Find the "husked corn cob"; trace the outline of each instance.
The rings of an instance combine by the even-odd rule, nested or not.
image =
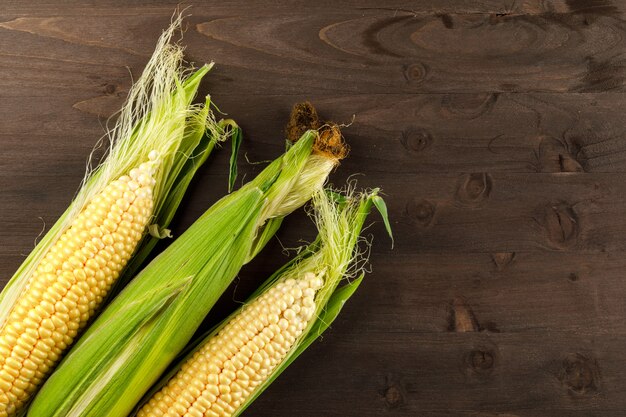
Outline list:
[[[316,292],[323,286],[323,279],[308,271],[300,280],[288,279],[271,288],[267,292],[245,307],[214,337],[185,362],[175,377],[138,412],[137,417],[178,416],[200,417],[205,416],[215,417],[231,416],[256,387],[264,381],[285,357],[314,317]]]
[[[360,283],[362,276],[338,290],[339,282],[347,276],[354,276],[362,268],[353,264],[359,253],[355,250],[363,224],[373,204],[383,215],[386,227],[390,230],[383,200],[377,196],[377,189],[359,198],[335,196],[340,202],[333,201],[323,191],[313,198],[319,232],[318,239],[288,264],[277,272],[252,296],[251,300],[214,329],[168,374],[163,377],[136,412],[136,417],[238,417],[256,397],[331,324]]]
[[[95,311],[133,253],[143,234],[152,212],[153,203],[152,192],[155,181],[153,177],[156,155],[152,155],[154,159],[141,165],[108,185],[83,209],[70,226],[44,256],[0,331],[0,416],[8,416],[23,404],[57,362],[66,348],[71,345],[79,330],[83,328]]]

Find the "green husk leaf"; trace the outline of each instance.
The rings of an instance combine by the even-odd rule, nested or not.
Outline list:
[[[278,230],[282,223],[284,217],[276,217],[268,220],[260,229],[260,234],[256,238],[250,253],[248,256],[247,261],[248,262],[257,256],[257,255],[265,246]]]
[[[235,182],[238,174],[237,159],[241,143],[243,139],[243,135],[242,131],[236,123],[232,120],[228,119],[228,120],[223,121],[223,125],[229,128],[231,132],[231,147],[232,145],[230,160],[229,183],[228,192],[232,192],[234,188]]]
[[[89,343],[89,336],[84,337],[91,355],[85,355],[74,360],[67,366],[68,371],[72,373],[76,379],[73,383],[79,383],[85,376],[80,369],[102,366],[107,358],[107,353],[112,349],[122,349],[152,320],[160,315],[167,306],[187,288],[192,283],[189,277],[173,285],[166,285],[153,289],[135,300],[131,300],[118,311],[118,318],[124,318],[125,326],[110,327],[110,334],[107,343]],[[56,391],[62,392],[63,386],[59,385],[51,385],[49,394],[54,396]],[[67,357],[61,363],[60,367],[66,362]]]
[[[372,197],[372,201],[374,205],[380,213],[384,223],[387,232],[392,241],[392,250],[394,245],[394,240],[392,231],[391,226],[389,221],[388,212],[386,205],[383,199],[379,196]]]
[[[148,226],[148,233],[153,237],[159,239],[172,238],[173,236],[170,229],[161,228],[158,224],[153,224]]]
[[[341,193],[331,189],[329,189],[326,191],[330,200],[334,202],[339,205],[342,205],[348,202],[348,200],[347,196]]]

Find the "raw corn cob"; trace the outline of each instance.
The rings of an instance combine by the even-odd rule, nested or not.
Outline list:
[[[372,203],[376,203],[387,216],[382,201],[375,191],[362,197],[351,197],[338,203],[333,201],[323,192],[314,198],[319,236],[316,242],[287,266],[273,276],[254,296],[199,343],[147,398],[136,414],[137,417],[181,416],[186,417],[229,417],[238,415],[316,338],[332,323],[341,308],[359,284],[362,277],[335,292],[341,280],[347,276],[357,277],[359,266],[350,268],[358,254],[356,246],[361,229]]]
[[[33,417],[126,416],[189,341],[213,305],[235,277],[242,265],[254,257],[278,228],[283,217],[302,205],[321,189],[326,178],[338,162],[338,157],[327,152],[319,152],[335,136],[308,131],[279,158],[268,165],[255,179],[216,203],[167,249],[134,278],[89,328],[41,390],[27,414]]]
[[[94,170],[88,173],[75,199],[63,215],[35,248],[0,294],[0,417],[16,416],[23,413],[27,403],[102,304],[114,286],[125,280],[154,247],[157,239],[146,233],[149,228],[155,236],[162,234],[171,220],[192,177],[217,142],[223,139],[225,122],[215,123],[207,101],[205,106],[191,105],[200,81],[211,67],[205,66],[192,75],[182,65],[182,47],[170,43],[170,38],[181,23],[178,17],[159,39],[155,52],[142,74],[133,87],[115,125],[108,133],[110,145],[106,159]],[[128,265],[133,253],[138,258]]]

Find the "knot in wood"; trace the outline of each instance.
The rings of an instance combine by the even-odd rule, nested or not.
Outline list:
[[[406,213],[410,220],[417,225],[421,227],[427,227],[432,225],[435,216],[436,208],[435,204],[427,200],[416,201],[415,199],[411,199],[407,204],[406,209]]]
[[[450,14],[439,14],[436,16],[440,18],[443,25],[446,29],[453,29],[454,27],[454,22]]]
[[[566,203],[560,202],[546,207],[544,211],[544,225],[548,239],[552,246],[559,248],[566,248],[575,244],[577,240],[579,232],[579,220],[572,206]]]
[[[450,314],[448,320],[448,331],[461,332],[475,332],[480,330],[478,322],[474,314],[472,309],[463,297],[456,297],[451,304]]]
[[[117,88],[114,84],[106,83],[103,87],[103,92],[107,95],[111,95],[115,93],[117,89]]]
[[[596,362],[588,357],[579,353],[575,353],[567,356],[563,361],[559,376],[560,381],[567,387],[570,392],[580,395],[597,390],[597,380],[599,377],[599,370]]]
[[[408,83],[414,84],[421,83],[426,78],[428,71],[425,65],[418,63],[414,63],[405,66],[404,71],[404,76]]]
[[[393,384],[387,388],[384,393],[385,403],[388,408],[396,408],[402,404],[403,404],[404,400],[400,387],[396,384]]]
[[[480,117],[492,111],[499,97],[499,93],[481,93],[479,94],[447,94],[443,96],[441,104],[443,116],[472,120]]]
[[[426,130],[422,128],[410,128],[402,133],[400,140],[403,146],[409,153],[414,154],[418,154],[422,152],[428,148],[431,144],[433,140],[432,135]]]
[[[456,194],[456,199],[462,206],[473,207],[481,206],[489,197],[492,189],[492,180],[490,175],[486,173],[472,173],[470,174],[465,174],[460,178]]]
[[[561,172],[565,173],[582,172],[586,171],[577,159],[578,154],[580,150],[574,142],[570,142],[558,139],[554,137],[544,135],[539,138],[540,141],[536,155],[538,161],[537,170],[539,172],[557,173]]]
[[[495,363],[494,356],[492,352],[487,350],[477,349],[470,352],[469,359],[469,364],[475,371],[480,372],[484,372],[492,369]]]
[[[512,263],[515,257],[515,252],[497,252],[492,254],[492,259],[495,265],[497,271],[501,272],[510,264]]]

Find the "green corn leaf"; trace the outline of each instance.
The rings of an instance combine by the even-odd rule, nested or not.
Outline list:
[[[270,218],[260,230],[260,234],[255,238],[253,246],[249,255],[247,259],[248,262],[257,256],[257,255],[265,246],[269,241],[275,234],[281,226],[283,219],[282,217]]]
[[[229,186],[228,191],[232,192],[238,173],[237,158],[241,143],[243,139],[243,135],[242,131],[239,127],[234,121],[229,119],[221,122],[225,128],[230,129],[231,143],[232,148],[231,150],[230,163],[229,182]]]
[[[385,201],[379,196],[377,195],[371,198],[374,205],[382,216],[385,227],[388,234],[392,241],[392,250],[394,245],[394,240],[392,231],[388,216],[388,213]]]

